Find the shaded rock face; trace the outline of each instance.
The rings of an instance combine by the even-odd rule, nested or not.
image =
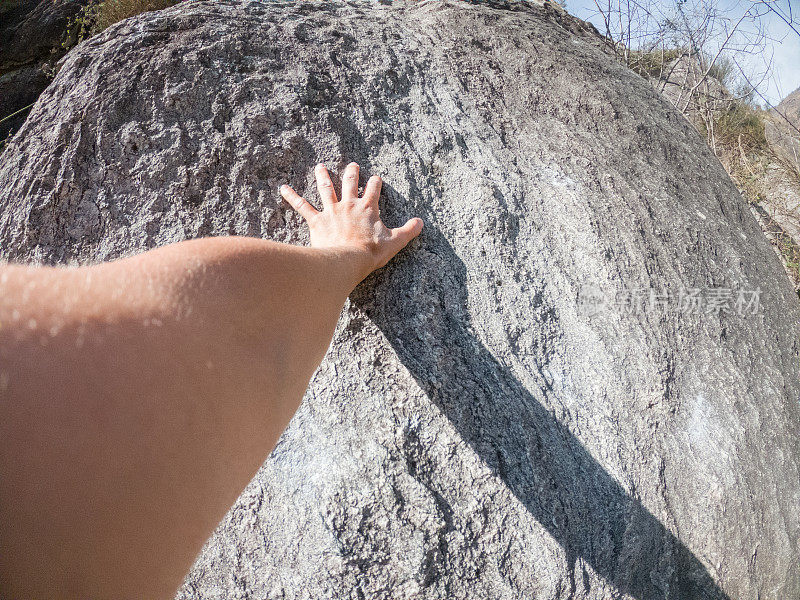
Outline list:
[[[352,159],[386,180],[381,200],[386,223],[396,225],[411,215],[423,216],[427,228],[396,260],[361,284],[347,303],[329,351],[288,431],[207,544],[178,594],[178,598],[636,598],[788,598],[800,595],[799,302],[743,199],[696,131],[646,82],[617,63],[592,33],[562,12],[530,4],[435,2],[291,3],[195,2],[123,22],[75,48],[0,161],[0,250],[4,258],[55,263],[98,261],[201,235],[241,234],[303,244],[308,234],[297,214],[278,202],[277,185],[287,182],[314,199],[311,169],[319,159],[338,172]],[[728,311],[677,311],[680,287],[733,291]],[[735,292],[762,289],[757,314],[734,310]],[[624,290],[644,290],[645,304],[625,302]],[[588,305],[617,291],[619,304]]]
[[[67,31],[70,20],[74,18],[89,0],[1,0],[0,5],[0,119],[12,114],[34,102],[52,79],[51,73],[56,61],[64,54],[63,43],[68,43]],[[25,120],[26,113],[0,123],[0,140],[4,140],[8,134],[17,130]]]

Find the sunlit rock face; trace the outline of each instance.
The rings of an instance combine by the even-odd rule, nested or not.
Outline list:
[[[390,226],[418,214],[427,224],[420,238],[356,289],[345,308],[331,346],[291,426],[204,548],[178,598],[406,599],[786,599],[800,596],[800,414],[799,305],[779,263],[728,176],[694,129],[645,81],[616,62],[591,29],[554,8],[530,3],[402,2],[192,2],[124,21],[73,50],[0,161],[0,255],[10,259],[54,263],[95,262],[198,236],[237,234],[305,244],[308,233],[299,217],[278,201],[278,185],[287,182],[316,202],[311,168],[320,159],[338,174],[351,159],[384,178],[382,209]]]

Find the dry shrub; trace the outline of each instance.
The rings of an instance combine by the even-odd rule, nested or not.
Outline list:
[[[163,9],[176,4],[182,0],[104,0],[96,5],[92,30],[93,34],[99,33],[108,27],[122,20],[139,14],[145,12]]]
[[[661,48],[646,52],[639,50],[630,50],[627,59],[627,63],[630,68],[642,76],[659,78],[666,74],[669,64],[676,59],[689,53],[688,49],[679,47],[674,48]]]

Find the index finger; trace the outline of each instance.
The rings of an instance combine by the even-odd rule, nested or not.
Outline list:
[[[284,184],[280,188],[280,192],[282,196],[303,218],[307,220],[319,213],[312,205],[289,186]]]

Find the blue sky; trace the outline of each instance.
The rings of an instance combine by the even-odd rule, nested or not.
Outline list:
[[[767,43],[766,54],[755,57],[740,57],[754,73],[764,72],[765,58],[773,57],[772,77],[758,88],[772,104],[776,104],[784,97],[796,89],[800,88],[800,37],[775,15],[771,15],[766,18],[765,24],[769,35],[773,39]],[[566,0],[568,11],[582,19],[591,21],[602,32],[602,21],[597,15],[597,10],[593,0]],[[725,14],[737,19],[752,3],[748,0],[717,0],[718,4]],[[799,25],[795,27],[800,31],[800,0],[782,0],[781,7],[786,10],[790,1],[795,12],[794,19]],[[675,6],[675,0],[652,0],[653,3],[668,8]],[[602,5],[607,5],[608,0],[597,0]],[[688,0],[688,5],[694,0]],[[612,0],[613,4],[619,0]]]

